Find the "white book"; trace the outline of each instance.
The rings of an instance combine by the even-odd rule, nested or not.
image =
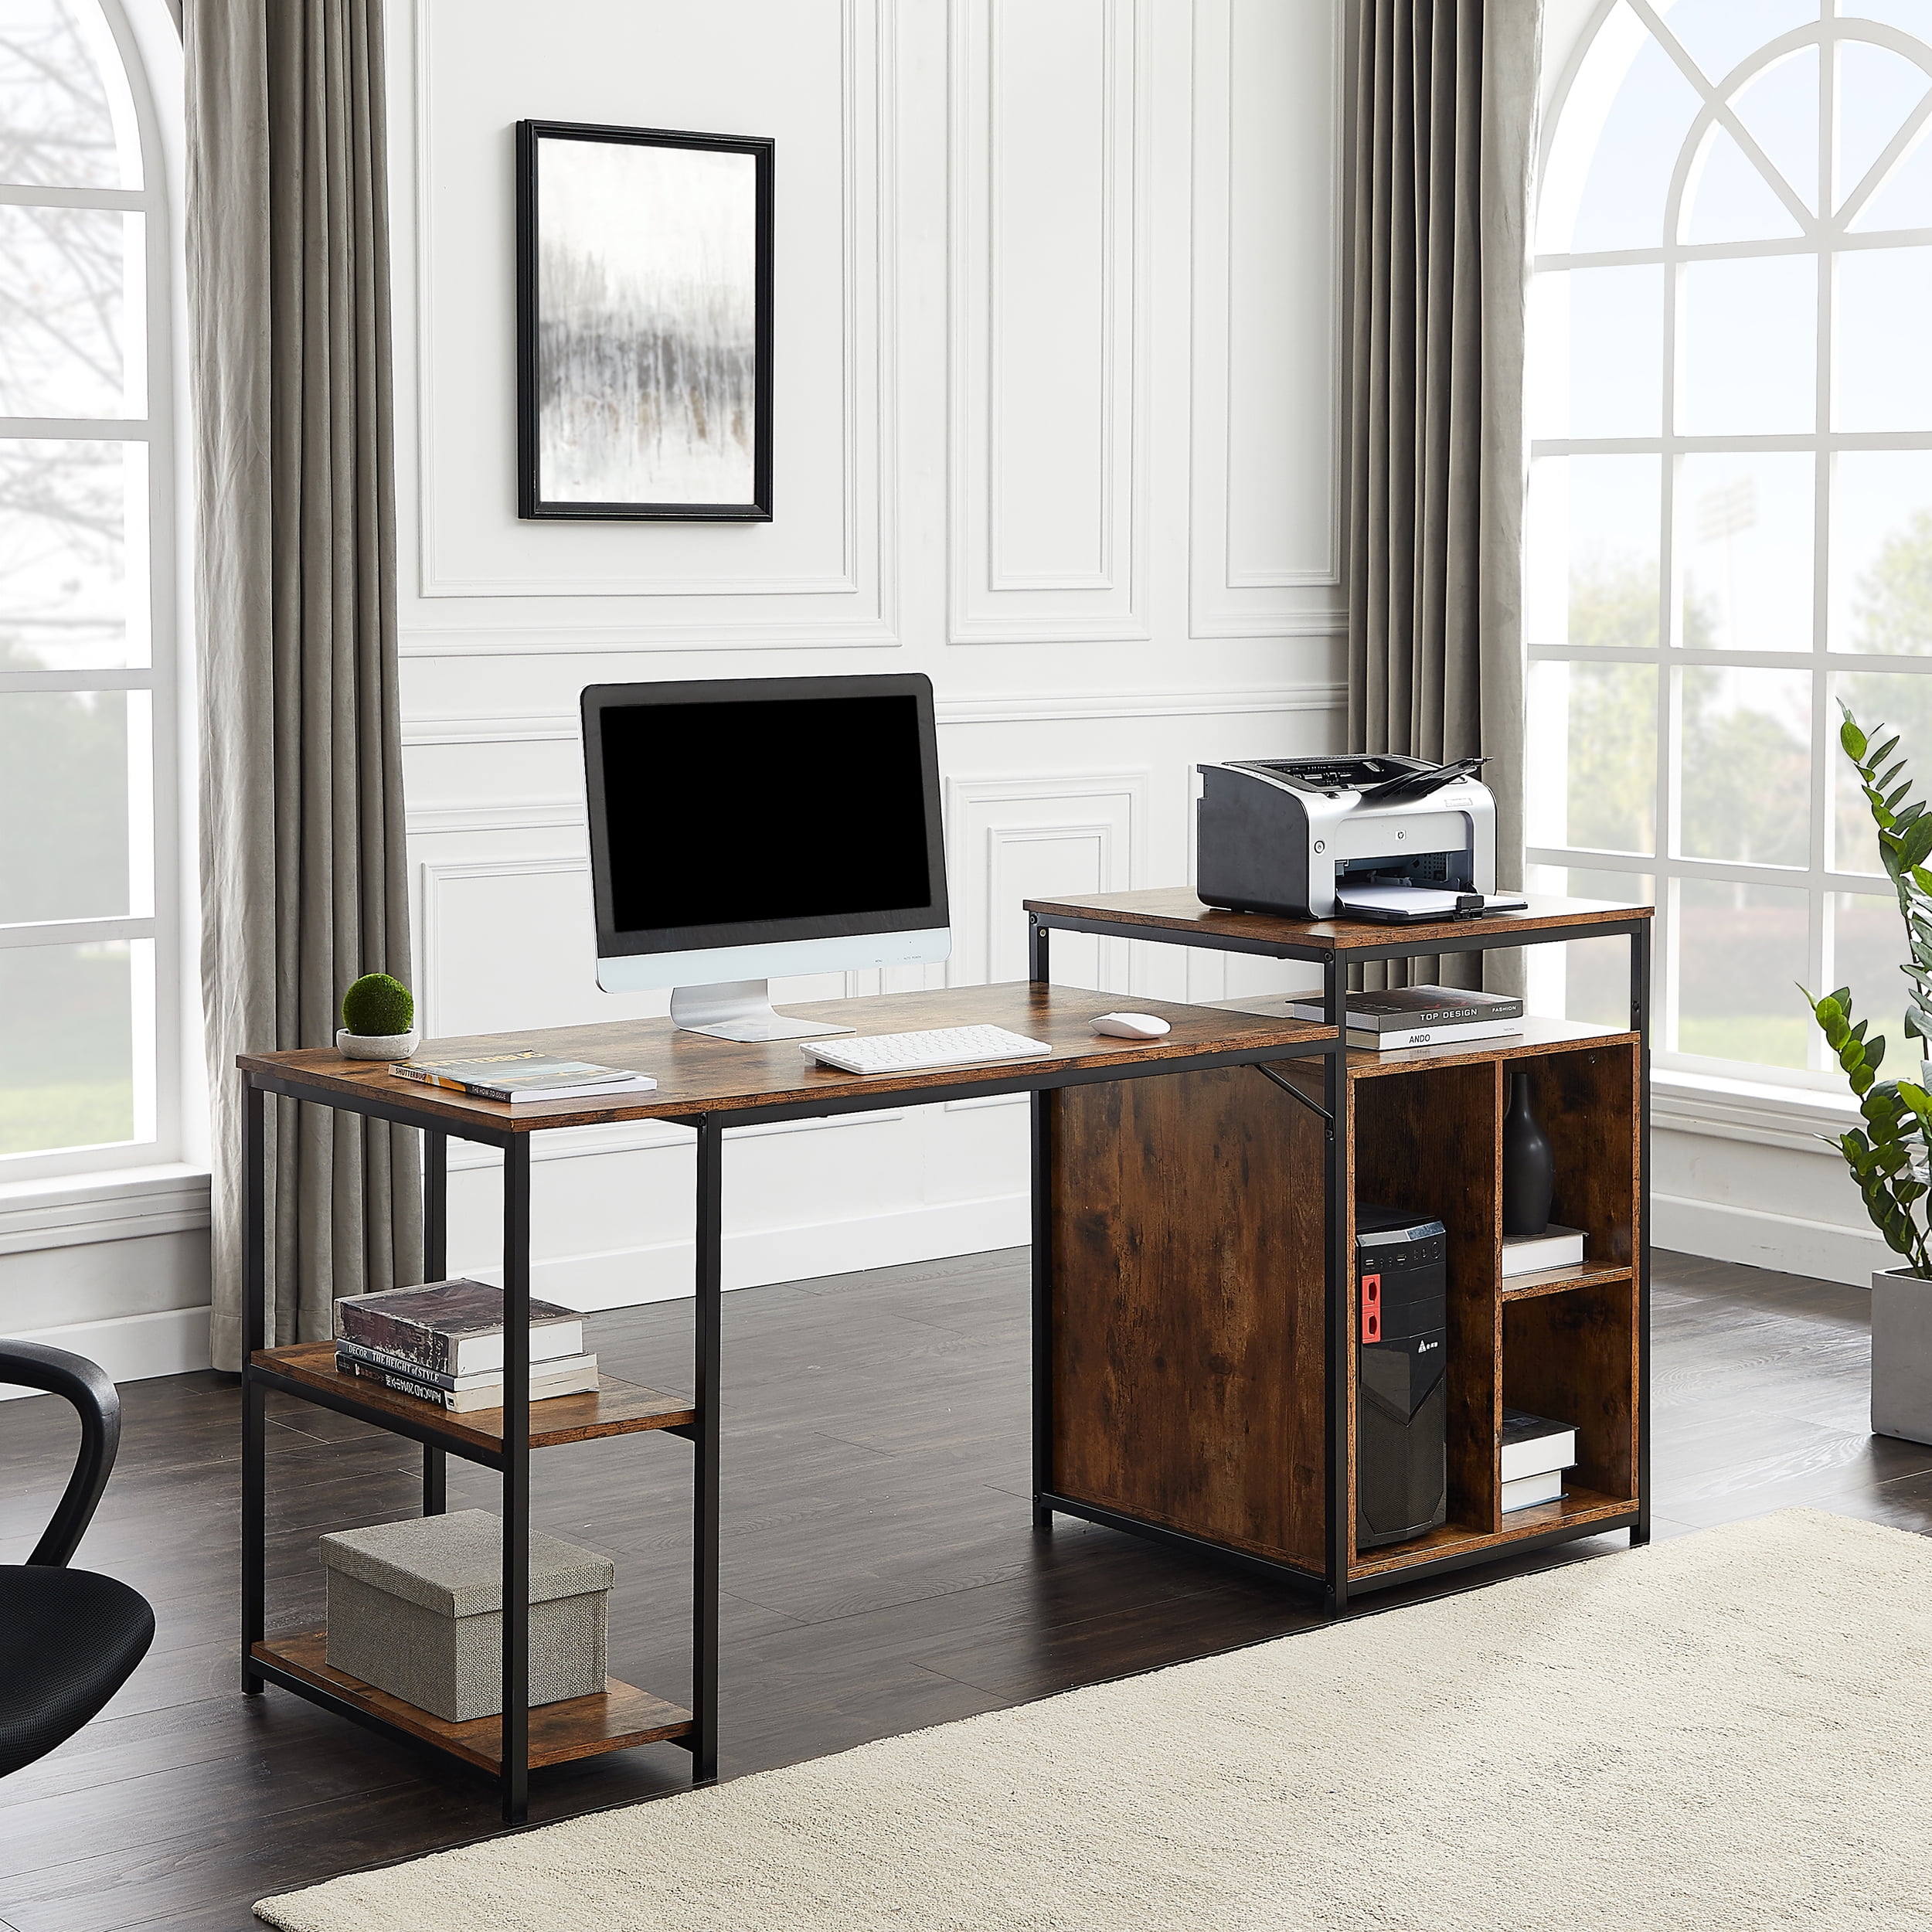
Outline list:
[[[1563,1471],[1558,1469],[1505,1481],[1501,1484],[1501,1508],[1503,1513],[1560,1499],[1563,1490]]]
[[[1504,1410],[1499,1475],[1503,1483],[1566,1469],[1577,1462],[1576,1432],[1573,1426],[1506,1407]]]
[[[1555,1268],[1581,1267],[1585,1257],[1585,1236],[1583,1231],[1551,1222],[1541,1235],[1502,1236],[1501,1274],[1502,1279]]]
[[[1345,1036],[1349,1046],[1380,1052],[1449,1043],[1464,1043],[1519,1035],[1525,1030],[1520,1018],[1490,1022],[1462,1022],[1375,1032],[1350,1027]]]

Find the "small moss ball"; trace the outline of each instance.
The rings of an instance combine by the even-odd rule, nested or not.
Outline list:
[[[342,1024],[348,1032],[362,1036],[386,1036],[408,1033],[414,1023],[413,998],[406,988],[390,975],[378,973],[363,975],[351,985],[343,997],[341,1009]]]

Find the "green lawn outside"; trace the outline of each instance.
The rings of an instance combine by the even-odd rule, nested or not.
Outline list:
[[[126,1141],[134,1138],[132,1081],[124,1079],[101,1081],[74,1080],[54,1084],[0,1088],[0,1155]]]

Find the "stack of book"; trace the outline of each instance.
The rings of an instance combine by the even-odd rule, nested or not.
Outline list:
[[[1455,1042],[1469,1042],[1522,1033],[1522,1000],[1493,993],[1426,985],[1376,992],[1353,992],[1346,995],[1347,1043],[1352,1047],[1381,1053]],[[1302,996],[1290,1002],[1290,1012],[1296,1018],[1321,1023],[1328,1017],[1320,996]]]
[[[657,1087],[655,1078],[634,1071],[539,1054],[532,1050],[440,1060],[410,1060],[392,1063],[390,1071],[395,1077],[513,1105],[553,1100],[648,1092]]]
[[[344,1298],[334,1304],[337,1369],[459,1413],[501,1407],[504,1401],[505,1329],[502,1291],[483,1282],[461,1278]],[[532,1299],[529,1303],[529,1399],[532,1401],[594,1389],[599,1386],[597,1356],[583,1352],[583,1319],[575,1311]]]
[[[1506,1407],[1504,1410],[1500,1467],[1502,1509],[1504,1513],[1561,1498],[1563,1474],[1576,1461],[1576,1430],[1571,1425]]]

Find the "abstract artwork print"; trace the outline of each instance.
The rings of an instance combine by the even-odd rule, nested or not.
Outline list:
[[[769,518],[770,142],[526,122],[519,126],[521,513],[526,517],[752,519]]]

